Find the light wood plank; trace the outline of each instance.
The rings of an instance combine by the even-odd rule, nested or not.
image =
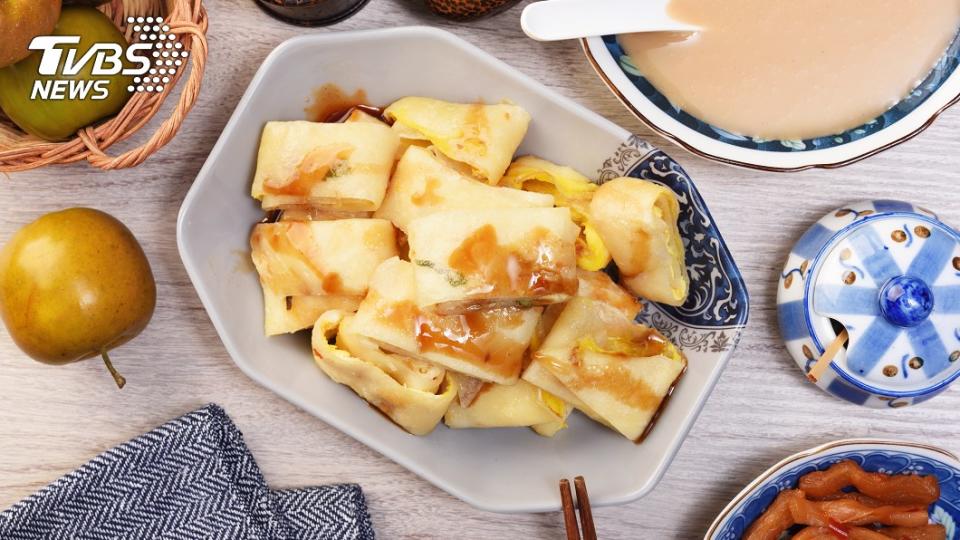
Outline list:
[[[960,407],[960,391],[953,390],[922,406],[894,411],[865,410],[827,397],[807,382],[781,346],[774,311],[777,275],[791,244],[807,226],[825,212],[846,202],[875,198],[904,198],[936,210],[949,222],[960,223],[958,184],[960,109],[950,111],[920,137],[864,162],[841,170],[774,175],[729,168],[700,160],[655,136],[634,119],[596,78],[576,43],[535,43],[521,35],[518,6],[496,17],[465,25],[444,22],[428,13],[417,0],[374,0],[358,15],[327,30],[306,30],[271,20],[249,0],[209,0],[211,53],[200,101],[173,142],[139,168],[103,174],[79,164],[13,175],[0,184],[0,240],[40,213],[78,204],[106,209],[125,222],[141,240],[153,266],[159,286],[159,307],[146,333],[112,355],[130,383],[118,393],[98,362],[55,368],[34,363],[22,355],[5,335],[0,335],[0,508],[5,508],[106,449],[210,401],[220,403],[239,425],[272,487],[308,486],[332,482],[359,482],[364,486],[379,538],[448,539],[561,538],[561,514],[501,516],[475,510],[251,382],[231,363],[187,278],[176,251],[175,224],[179,204],[260,62],[282,40],[303,33],[420,24],[443,26],[624,127],[651,139],[678,160],[697,182],[749,284],[752,301],[751,323],[734,358],[661,484],[646,498],[624,506],[594,510],[600,538],[698,538],[727,501],[758,473],[787,454],[837,438],[873,436],[908,439],[960,450],[960,435],[954,426],[955,411]]]

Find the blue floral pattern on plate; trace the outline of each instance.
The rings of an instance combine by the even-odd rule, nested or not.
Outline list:
[[[676,193],[680,208],[679,226],[685,247],[687,271],[690,278],[690,293],[685,304],[678,307],[648,303],[638,318],[640,322],[656,327],[685,350],[721,352],[733,349],[748,318],[749,299],[743,279],[702,198],[688,175],[676,161],[635,135],[620,146],[615,154],[604,162],[598,173],[598,183],[622,176],[628,176],[662,184]]]
[[[848,450],[838,448],[793,462],[771,475],[762,483],[749,492],[713,529],[710,540],[739,540],[745,531],[762,513],[782,490],[796,488],[799,477],[817,470],[823,470],[843,460],[852,460],[868,471],[892,474],[905,474],[936,475],[940,484],[942,498],[929,508],[931,522],[943,524],[947,531],[946,540],[958,540],[956,524],[960,519],[960,470],[955,465],[919,452],[915,453],[905,446],[891,447],[879,444],[877,448]]]
[[[930,97],[951,75],[960,63],[960,35],[959,33],[934,68],[912,93],[880,116],[862,125],[839,134],[803,140],[767,140],[739,135],[729,132],[696,118],[673,104],[650,83],[634,65],[617,40],[615,35],[603,36],[603,42],[621,70],[635,87],[654,105],[673,119],[701,134],[721,142],[748,149],[777,152],[795,152],[821,149],[840,146],[878,132],[902,119]]]

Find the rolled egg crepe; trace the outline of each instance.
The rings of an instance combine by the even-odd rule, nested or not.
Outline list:
[[[384,112],[385,117],[394,121],[393,129],[403,139],[428,140],[447,157],[470,166],[475,176],[491,184],[497,184],[525,135],[530,121],[530,115],[518,105],[506,103],[492,105],[452,103],[424,97],[404,97],[390,105]]]
[[[252,196],[261,201],[264,209],[305,206],[334,208],[343,211],[372,211],[378,208],[384,196],[399,144],[399,139],[395,132],[385,125],[371,122],[325,123],[301,121],[277,122],[266,123],[262,133],[255,176],[252,188]]]
[[[643,438],[661,406],[686,368],[686,360],[677,348],[655,330],[635,323],[598,301],[577,296],[567,304],[541,348],[534,354],[534,361],[551,373],[566,389],[612,427],[629,439],[638,441]]]
[[[409,226],[408,238],[410,258],[416,266],[417,305],[445,315],[495,307],[526,307],[563,302],[575,293],[577,288],[575,242],[580,229],[571,221],[568,208],[504,208],[491,209],[443,211],[413,220]]]
[[[577,274],[578,278],[578,287],[577,296],[596,300],[621,313],[627,320],[634,320],[643,308],[642,303],[634,296],[615,283],[607,273],[599,271],[588,271],[579,269]]]
[[[362,334],[362,328],[358,326],[356,317],[351,315],[344,318],[340,325],[337,335],[337,346],[346,350],[355,356],[375,365],[403,385],[408,388],[434,393],[438,392],[446,371],[441,367],[434,364],[399,354],[386,352],[382,349],[372,340]]]
[[[295,332],[312,327],[321,314],[329,310],[339,310],[347,312],[352,312],[356,310],[362,300],[362,296],[332,295],[304,296],[289,296],[278,294],[267,288],[263,288],[264,306],[265,319],[264,324],[265,335],[269,336]]]
[[[375,217],[391,220],[399,228],[407,233],[409,224],[413,220],[442,210],[500,208],[552,207],[554,200],[550,195],[487,185],[464,175],[433,154],[430,149],[410,146],[402,156],[393,175],[385,198]]]
[[[570,208],[572,220],[582,229],[576,243],[578,267],[592,271],[604,269],[610,261],[611,256],[601,239],[589,215],[589,204],[598,186],[585,176],[570,167],[562,166],[534,156],[522,156],[511,164],[500,183],[501,186],[552,195],[556,205]]]
[[[619,286],[604,272],[579,269],[578,274],[579,287],[576,296],[588,298],[602,303],[605,308],[619,313],[627,320],[634,320],[642,308],[642,304],[632,295]],[[546,363],[534,357],[522,373],[522,379],[547,391],[580,410],[596,421],[606,423],[596,412],[564,386],[547,368]],[[538,324],[538,329],[530,348],[535,351],[541,348],[546,338],[550,333],[565,308],[565,305],[555,304],[548,307]]]
[[[520,381],[512,385],[489,384],[473,401],[469,407],[463,408],[454,400],[444,417],[445,424],[452,428],[480,428],[525,427],[562,422],[565,415],[564,405],[561,401],[542,390],[524,381]]]
[[[375,219],[345,219],[333,221],[285,221],[256,224],[251,235],[251,256],[259,274],[262,286],[276,294],[286,296],[345,295],[350,296],[364,296],[371,276],[378,263],[397,255],[395,231],[390,221]]]
[[[518,380],[524,358],[540,314],[540,309],[503,308],[446,316],[419,309],[415,302],[416,296],[415,267],[409,262],[393,258],[379,265],[372,277],[368,294],[359,307],[354,322],[360,333],[386,350],[420,359],[484,381],[511,384]]]
[[[347,351],[329,343],[329,339],[343,321],[345,314],[339,311],[328,311],[321,316],[313,330],[312,339],[313,356],[318,366],[334,381],[346,385],[404,429],[414,435],[425,435],[431,432],[440,420],[457,394],[455,384],[449,377],[445,377],[435,392],[406,387],[375,364],[354,356]]]
[[[620,271],[622,283],[632,292],[650,300],[674,306],[681,306],[686,300],[689,284],[685,263],[685,253],[678,226],[679,204],[673,191],[661,185],[633,178],[617,178],[602,184],[595,194],[590,204],[591,218]]]

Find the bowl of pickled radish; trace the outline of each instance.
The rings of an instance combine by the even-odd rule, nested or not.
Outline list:
[[[718,516],[705,535],[708,540],[806,540],[844,538],[868,540],[899,539],[950,540],[959,538],[956,525],[960,518],[960,460],[949,451],[925,444],[902,441],[868,440],[840,440],[798,453],[783,460],[763,473],[741,491]]]

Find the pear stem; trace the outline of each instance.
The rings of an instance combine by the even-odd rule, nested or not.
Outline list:
[[[126,385],[126,380],[116,369],[113,365],[106,350],[103,350],[101,354],[103,360],[108,370],[112,376],[119,389],[121,389]]]

